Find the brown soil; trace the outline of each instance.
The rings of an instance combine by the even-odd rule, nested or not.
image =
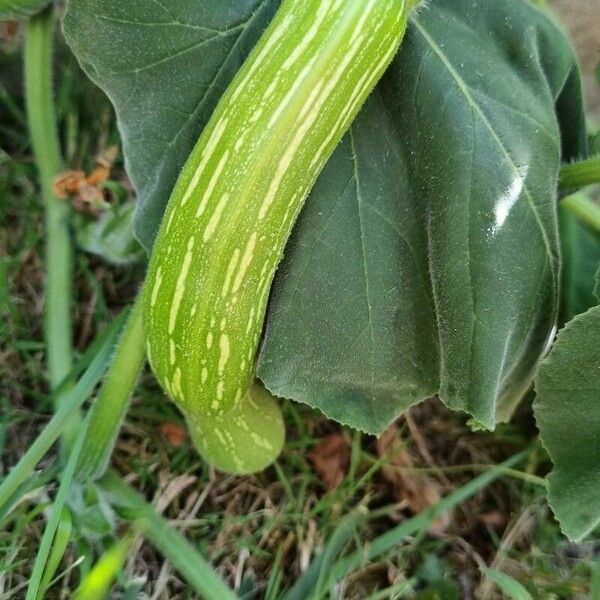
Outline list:
[[[588,107],[598,120],[600,120],[600,87],[596,81],[594,72],[600,61],[600,0],[552,0],[552,4],[569,31],[575,47],[580,58],[584,74]]]

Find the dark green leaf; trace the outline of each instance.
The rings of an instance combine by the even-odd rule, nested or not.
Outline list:
[[[0,0],[0,21],[26,19],[38,13],[46,6],[50,3],[50,0]]]
[[[433,0],[418,16],[396,61],[328,165],[309,198],[288,247],[275,285],[258,373],[274,393],[313,405],[338,420],[377,434],[405,408],[437,392],[450,407],[470,412],[482,426],[493,427],[498,419],[506,419],[527,387],[556,322],[558,298],[558,243],[556,209],[556,185],[561,154],[566,159],[586,152],[578,71],[568,43],[544,14],[521,0]],[[275,10],[279,0],[181,0],[171,5],[133,1],[125,6],[116,0],[70,0],[64,28],[69,42],[89,75],[106,91],[116,106],[129,172],[141,198],[136,232],[149,248],[175,177],[220,95]]]
[[[276,283],[259,371],[271,392],[307,402],[336,419],[377,434],[403,409],[438,391],[446,405],[471,413],[482,426],[493,427],[497,420],[506,418],[531,381],[538,359],[550,340],[556,317],[558,286],[558,238],[556,228],[556,181],[561,155],[556,105],[574,107],[574,133],[563,139],[564,153],[584,152],[584,137],[577,129],[581,109],[576,67],[566,39],[538,10],[521,1],[437,0],[413,24],[399,56],[353,126],[312,193],[296,227]]]
[[[280,0],[182,0],[167,3],[134,0],[124,3],[119,0],[70,0],[64,22],[66,38],[88,75],[108,94],[116,109],[129,175],[140,197],[136,231],[141,242],[148,250],[151,246],[176,177],[220,97],[274,13]]]
[[[555,468],[548,478],[549,492],[549,501],[561,525],[563,532],[573,540],[580,540],[593,530],[600,522],[600,438],[598,434],[600,430],[600,357],[600,307],[594,307],[587,312],[574,318],[560,333],[550,353],[541,365],[536,381],[537,398],[534,405],[536,418],[543,442],[553,461]]]

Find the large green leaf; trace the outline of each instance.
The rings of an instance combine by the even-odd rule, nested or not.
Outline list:
[[[276,285],[259,371],[271,391],[315,405],[332,417],[378,433],[403,408],[437,391],[448,406],[470,412],[481,425],[493,427],[497,419],[505,419],[530,383],[538,358],[549,342],[556,318],[558,279],[558,245],[555,207],[560,135],[554,106],[571,107],[573,133],[563,137],[566,155],[584,152],[578,76],[566,41],[543,15],[522,1],[437,0],[415,22],[399,56],[324,173],[299,220]]]
[[[600,524],[600,406],[600,307],[594,307],[587,312],[574,318],[560,333],[550,353],[541,365],[536,381],[537,397],[534,406],[536,418],[543,442],[556,467],[548,478],[548,491],[549,501],[561,525],[563,532],[574,540],[580,540]]]
[[[279,0],[178,0],[166,2],[139,0],[69,0],[64,26],[66,38],[87,74],[107,93],[116,110],[128,172],[140,198],[136,230],[139,239],[148,250],[151,246],[172,188],[181,168],[223,92],[247,56],[279,4]]]
[[[316,406],[333,418],[371,432],[379,432],[406,407],[438,391],[448,406],[469,412],[486,428],[507,417],[530,383],[537,361],[549,342],[557,315],[559,255],[555,200],[562,139],[565,158],[584,152],[579,76],[569,45],[555,26],[540,12],[522,0],[434,0],[418,16],[396,61],[324,171],[299,220],[276,281],[259,364],[259,374],[273,392]],[[176,175],[220,95],[277,6],[279,0],[180,0],[168,4],[133,0],[70,0],[64,27],[68,40],[87,72],[106,91],[116,106],[129,172],[140,196],[137,233],[149,248]]]

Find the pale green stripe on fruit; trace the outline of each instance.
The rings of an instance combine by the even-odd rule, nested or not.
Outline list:
[[[153,251],[146,287],[145,322],[152,367],[165,390],[178,403],[190,422],[206,431],[208,421],[221,420],[208,451],[199,444],[200,452],[215,461],[214,448],[221,442],[223,455],[236,452],[235,437],[227,433],[228,416],[237,411],[243,421],[253,408],[236,406],[253,380],[255,355],[261,332],[271,282],[297,214],[321,169],[397,50],[406,26],[407,14],[404,0],[285,0],[275,18],[224,95],[187,162],[174,189]],[[263,432],[245,437],[260,446]],[[261,449],[278,446],[268,441]]]
[[[253,385],[228,414],[213,418],[192,416],[190,413],[187,418],[192,438],[202,455],[208,458],[218,457],[217,467],[225,471],[241,474],[255,472],[263,469],[274,460],[281,450],[284,442],[284,429],[280,410],[276,402],[268,392],[258,385]]]

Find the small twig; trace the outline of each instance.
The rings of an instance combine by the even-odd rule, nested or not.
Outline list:
[[[505,560],[508,552],[528,526],[532,518],[534,518],[537,507],[533,506],[526,509],[518,518],[511,527],[506,530],[500,543],[500,545],[490,565],[490,568],[502,571]],[[495,584],[485,577],[481,583],[478,590],[478,597],[484,600],[491,597]]]
[[[428,448],[424,438],[423,438],[417,425],[413,418],[410,409],[405,414],[405,420],[406,422],[412,437],[421,455],[425,461],[443,481],[446,485],[451,486],[451,483],[448,478],[435,461]]]

